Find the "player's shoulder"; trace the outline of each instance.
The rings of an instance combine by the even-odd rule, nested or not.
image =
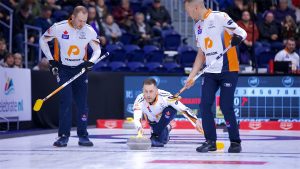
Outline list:
[[[294,57],[298,57],[299,59],[299,54],[295,51],[291,53],[293,54],[291,55],[294,55]]]
[[[278,59],[286,56],[286,54],[287,54],[285,50],[284,49],[280,51],[275,55],[275,59]]]
[[[91,33],[96,33],[94,29],[91,25],[87,24],[84,26],[86,26],[86,30],[90,32]]]
[[[143,93],[142,93],[138,95],[135,101],[137,103],[141,103],[145,100],[144,99]]]
[[[58,27],[60,26],[64,26],[68,24],[68,20],[62,20],[64,21],[56,22],[54,25]]]
[[[228,14],[226,12],[220,11],[212,11],[211,14],[216,17],[218,17],[213,19],[218,19],[222,20],[223,18],[223,20],[229,18],[230,18]]]
[[[68,20],[62,20],[64,21],[57,22],[53,24],[51,28],[53,28],[57,31],[58,30],[65,29],[65,28],[68,24]]]
[[[173,95],[169,92],[164,90],[158,89],[158,95],[164,97],[170,97],[168,96]]]
[[[280,55],[286,55],[287,53],[288,52],[284,49],[281,50],[277,53]]]

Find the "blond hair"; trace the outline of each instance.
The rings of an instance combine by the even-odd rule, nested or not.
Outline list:
[[[78,13],[82,12],[83,14],[87,14],[88,12],[87,8],[83,6],[76,6],[73,11],[72,15],[77,16]]]

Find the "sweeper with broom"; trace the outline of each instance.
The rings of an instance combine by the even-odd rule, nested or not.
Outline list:
[[[88,16],[88,12],[86,8],[82,6],[76,6],[70,19],[56,23],[44,33],[40,40],[40,45],[43,52],[49,61],[51,71],[57,78],[60,87],[44,99],[43,100],[39,99],[34,106],[34,111],[39,111],[43,102],[60,90],[59,128],[58,133],[58,139],[54,142],[53,146],[60,147],[66,147],[69,140],[72,121],[72,101],[73,97],[77,106],[77,134],[79,138],[78,144],[81,146],[93,146],[93,143],[89,139],[87,129],[88,112],[87,99],[87,71],[91,70],[93,66],[97,61],[101,53],[100,44],[99,40],[97,38],[97,34],[92,27],[87,24],[86,23]],[[93,50],[93,53],[90,60],[87,59],[86,46],[89,44]],[[52,56],[48,43],[48,42],[54,39],[54,53]]]

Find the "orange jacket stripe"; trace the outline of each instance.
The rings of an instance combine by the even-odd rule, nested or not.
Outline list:
[[[55,61],[59,61],[59,46],[57,38],[55,38],[54,41],[54,59]]]
[[[229,70],[230,72],[235,71],[239,71],[239,64],[237,52],[236,47],[233,47],[227,51],[227,55]],[[224,33],[224,39],[226,49],[230,44],[231,36],[226,30]]]

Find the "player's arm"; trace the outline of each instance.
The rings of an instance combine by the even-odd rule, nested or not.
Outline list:
[[[93,33],[92,37],[93,35],[93,37],[91,41],[90,40],[89,44],[93,50],[93,53],[91,59],[89,61],[93,63],[95,63],[101,54],[100,42],[98,38],[97,40],[97,34],[94,30]]]
[[[90,59],[91,60],[85,61],[83,62],[82,65],[87,71],[91,71],[92,69],[92,68],[100,56],[101,54],[100,42],[98,38],[97,40],[97,35],[95,31],[91,28],[90,37],[91,35],[91,41],[90,39],[89,44],[93,51],[92,55]]]
[[[226,13],[222,12],[219,17],[221,18],[219,19],[222,24],[227,31],[233,34],[232,36],[231,43],[232,46],[236,46],[240,44],[242,41],[246,39],[247,35],[246,31],[237,25]]]
[[[41,48],[41,49],[49,61],[53,60],[53,56],[52,55],[49,47],[48,42],[52,40],[56,37],[55,34],[56,30],[56,26],[55,24],[49,28],[40,38],[39,40],[39,44]]]
[[[90,42],[89,43],[89,44],[93,50],[92,56],[89,61],[93,63],[95,63],[101,54],[101,50],[100,43],[99,39],[97,39],[97,35],[95,31],[93,30],[92,34],[92,38]]]
[[[197,120],[197,117],[192,113],[191,109],[184,105],[182,102],[174,100],[167,99],[168,105],[174,108],[175,109],[180,112],[184,112],[190,116],[192,118],[196,120]]]
[[[191,88],[189,87],[193,86],[194,82],[193,78],[195,77],[197,73],[201,70],[202,67],[205,62],[205,57],[203,52],[199,46],[196,58],[194,62],[192,70],[187,79],[185,85],[186,88]]]
[[[136,99],[133,106],[134,124],[137,130],[140,131],[140,130],[143,131],[142,125],[141,122],[143,114],[141,107],[142,99],[143,99],[141,95],[139,95]]]
[[[135,127],[138,131],[143,130],[142,123],[141,125],[142,116],[143,114],[141,110],[134,110],[134,123]]]
[[[191,109],[184,105],[182,102],[174,100],[167,99],[168,105],[173,107],[174,108],[178,111],[181,112],[184,117],[188,119],[196,129],[197,130],[201,133],[203,133],[202,124],[200,120],[198,119],[196,115],[192,113]]]
[[[49,62],[50,66],[49,68],[53,75],[57,75],[58,71],[58,67],[59,63],[58,62],[54,60],[49,47],[48,42],[56,38],[56,24],[54,24],[41,36],[39,40],[39,44],[41,48],[41,49],[45,55]]]

